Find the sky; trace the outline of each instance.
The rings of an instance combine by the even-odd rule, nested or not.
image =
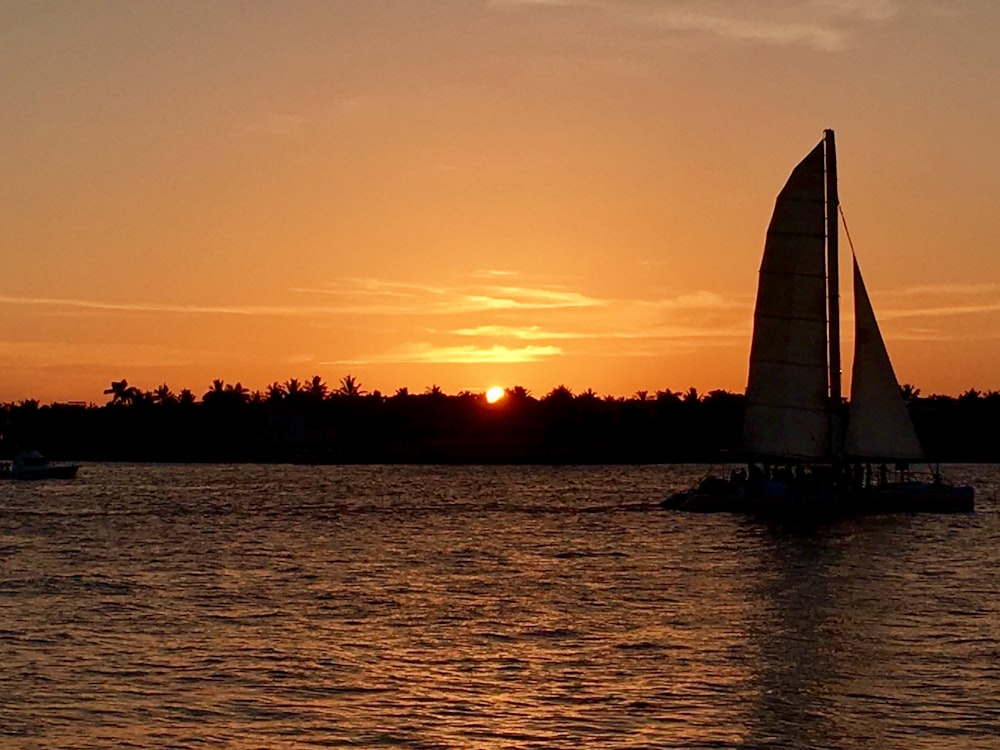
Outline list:
[[[548,0],[98,1],[0,0],[0,403],[28,399],[103,403],[110,380],[205,393],[215,378],[262,391],[270,382],[321,376],[333,387],[349,373],[367,390],[420,392],[435,384],[448,393],[521,385],[540,397],[558,385],[619,396],[664,389],[744,391],[758,267],[774,198],[791,170],[831,127],[837,132],[840,200],[899,381],[939,395],[1000,388],[1000,144],[1000,3],[990,0]],[[844,320],[845,364],[850,362],[850,320]]]

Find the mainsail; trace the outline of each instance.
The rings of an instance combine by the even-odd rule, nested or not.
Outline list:
[[[908,414],[855,257],[853,265],[855,313],[855,347],[845,452],[849,457],[871,460],[919,460],[923,458],[923,452]]]
[[[744,449],[753,454],[782,458],[811,460],[826,459],[831,455],[827,337],[826,218],[826,170],[824,145],[822,141],[792,172],[776,201],[766,238],[757,291],[747,390],[747,405],[744,427]]]

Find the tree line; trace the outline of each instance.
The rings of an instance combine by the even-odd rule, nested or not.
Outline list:
[[[561,384],[538,398],[521,385],[508,388],[500,402],[489,404],[483,393],[464,391],[451,396],[434,384],[418,394],[401,387],[391,395],[365,390],[359,380],[348,374],[333,388],[320,377],[271,383],[263,392],[217,380],[199,397],[187,388],[176,393],[165,384],[146,392],[123,380],[110,383],[106,405],[46,404],[31,400],[0,405],[0,457],[7,458],[18,450],[37,449],[52,457],[81,460],[354,463],[652,463],[724,461],[738,457],[745,396],[727,391],[639,391],[629,397],[600,396],[591,389],[578,393]],[[901,387],[922,444],[932,461],[1000,461],[1000,392],[970,390],[957,397],[933,395],[924,398],[911,384]]]

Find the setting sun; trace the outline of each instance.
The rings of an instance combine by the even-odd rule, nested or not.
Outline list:
[[[504,397],[505,393],[504,388],[497,386],[492,386],[486,392],[486,398],[489,404],[495,403]]]

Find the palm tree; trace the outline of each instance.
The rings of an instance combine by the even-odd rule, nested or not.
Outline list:
[[[511,388],[505,389],[505,394],[507,398],[513,401],[522,402],[531,399],[530,391],[526,388],[520,385],[516,385]]]
[[[337,394],[349,397],[356,397],[364,395],[366,393],[361,387],[361,383],[349,374],[341,379],[339,388],[337,390]]]
[[[266,400],[270,402],[277,402],[283,400],[287,394],[286,390],[282,384],[276,381],[268,386],[266,390]]]
[[[229,398],[238,403],[246,403],[249,399],[250,392],[246,388],[242,386],[241,382],[237,382],[235,385],[226,387],[226,393]]]
[[[311,395],[314,398],[321,401],[325,399],[329,390],[327,385],[319,375],[314,375],[310,381],[305,385],[305,391]]]
[[[163,383],[154,390],[150,399],[155,403],[163,405],[168,404],[172,404],[177,402],[177,398],[166,383]]]
[[[178,396],[178,403],[187,406],[193,405],[196,401],[196,395],[189,389],[184,387]]]
[[[302,392],[301,385],[299,381],[295,378],[292,378],[285,382],[284,386],[285,392],[288,398],[291,399],[297,398]]]
[[[112,395],[111,404],[131,405],[136,403],[140,399],[141,394],[138,388],[128,385],[127,380],[123,379],[120,381],[112,381],[110,387],[104,390],[104,394]]]
[[[210,403],[223,400],[226,389],[223,379],[213,379],[211,388],[202,397],[203,403]]]
[[[562,384],[554,388],[545,396],[543,400],[548,401],[560,402],[571,401],[573,397],[572,391],[566,386]]]

